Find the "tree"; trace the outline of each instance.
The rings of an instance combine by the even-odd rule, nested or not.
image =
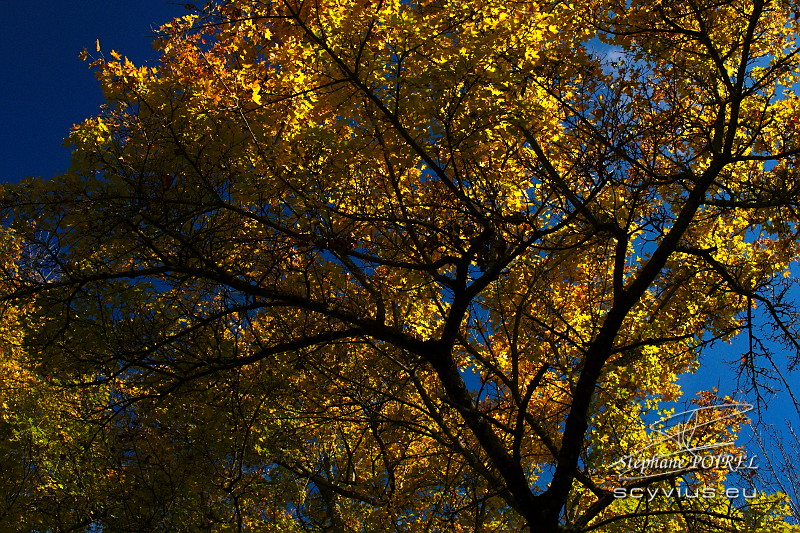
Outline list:
[[[694,368],[705,346],[757,327],[751,308],[760,307],[788,345],[797,347],[789,297],[789,262],[797,254],[798,158],[798,23],[789,1],[641,2],[360,1],[219,0],[161,28],[159,67],[137,67],[115,51],[94,60],[108,102],[102,112],[72,130],[72,170],[50,181],[28,180],[3,196],[7,219],[23,243],[3,299],[30,310],[23,352],[30,370],[72,391],[105,391],[94,412],[108,446],[104,465],[120,479],[84,514],[94,525],[136,530],[148,508],[150,529],[366,531],[534,531],[777,530],[787,510],[780,496],[763,495],[744,506],[725,498],[616,498],[613,489],[722,487],[722,473],[692,469],[622,483],[610,465],[658,441],[646,428],[664,401],[681,397],[675,375]],[[694,436],[714,445],[735,434],[744,418],[707,424]],[[709,413],[726,401],[706,392],[695,401]],[[756,370],[756,352],[741,363]]]

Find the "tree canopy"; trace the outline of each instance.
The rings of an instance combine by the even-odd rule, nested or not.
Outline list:
[[[107,101],[100,113],[71,130],[72,168],[51,180],[32,179],[2,190],[6,248],[2,278],[4,343],[2,389],[2,520],[34,530],[137,531],[788,531],[786,502],[780,494],[733,500],[724,495],[725,472],[692,468],[624,481],[612,465],[650,446],[667,455],[676,450],[648,428],[666,402],[683,398],[675,376],[694,369],[708,344],[742,334],[752,339],[740,367],[758,381],[766,355],[754,346],[763,334],[797,349],[789,266],[798,251],[800,101],[793,91],[800,76],[796,4],[787,0],[519,2],[492,0],[219,0],[163,26],[156,44],[162,56],[156,67],[135,66],[118,51],[83,53],[96,69]],[[746,418],[711,415],[733,401],[708,390],[692,400],[708,417],[692,437],[711,447],[732,441]],[[614,489],[656,491],[653,497],[621,497]],[[731,445],[721,449],[741,458],[744,451]],[[774,328],[759,334],[758,316]],[[713,497],[690,497],[705,487]]]

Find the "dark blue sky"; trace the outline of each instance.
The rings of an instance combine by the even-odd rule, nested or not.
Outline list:
[[[68,153],[61,143],[72,125],[95,113],[102,101],[98,83],[87,64],[77,58],[84,46],[92,52],[98,38],[106,55],[112,48],[129,57],[137,64],[155,62],[156,54],[152,48],[153,30],[174,17],[188,13],[183,3],[160,0],[36,0],[29,2],[8,2],[4,4],[2,21],[0,25],[0,82],[0,182],[13,182],[30,175],[48,177],[65,170],[68,164]]]

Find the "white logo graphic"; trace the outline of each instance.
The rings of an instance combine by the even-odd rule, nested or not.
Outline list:
[[[737,418],[754,408],[750,403],[729,403],[725,404],[703,407],[675,414],[647,427],[664,437],[635,452],[622,458],[611,465],[618,472],[620,480],[639,480],[698,470],[722,469],[728,472],[758,469],[754,464],[755,457],[749,457],[745,454],[726,453],[718,449],[731,446],[734,441],[704,443],[702,437],[707,434],[702,429],[718,422]],[[659,452],[665,448],[670,451]]]

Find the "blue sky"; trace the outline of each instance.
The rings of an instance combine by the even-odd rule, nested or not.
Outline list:
[[[155,62],[156,55],[151,46],[154,29],[176,16],[188,13],[183,3],[157,0],[51,0],[28,2],[8,2],[3,5],[3,16],[0,23],[0,69],[2,83],[0,90],[0,182],[13,182],[30,175],[49,177],[65,170],[68,163],[68,153],[61,143],[72,125],[96,113],[102,99],[98,84],[87,64],[77,58],[84,46],[93,52],[96,38],[100,40],[103,50],[116,49],[138,64]]]

